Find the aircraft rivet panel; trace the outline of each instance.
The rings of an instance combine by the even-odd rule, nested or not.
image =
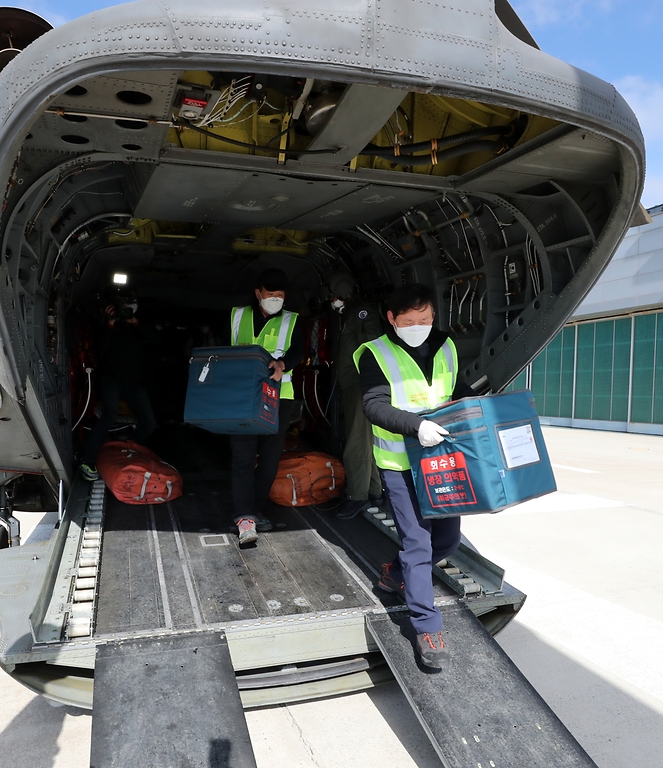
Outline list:
[[[51,107],[72,111],[97,114],[107,114],[130,117],[147,120],[151,118],[164,120],[170,118],[172,100],[177,81],[177,73],[169,72],[158,73],[161,77],[155,78],[154,73],[142,72],[130,77],[97,77],[80,83],[54,99]]]
[[[64,152],[78,151],[87,153],[93,151],[115,153],[144,158],[157,159],[167,136],[168,126],[160,125],[151,125],[145,120],[130,119],[121,117],[110,119],[91,117],[74,113],[70,115],[45,114],[30,128],[30,135],[25,142],[26,149],[54,150]]]

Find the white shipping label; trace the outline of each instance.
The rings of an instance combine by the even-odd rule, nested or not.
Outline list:
[[[205,381],[208,375],[210,367],[210,363],[208,362],[207,362],[202,369],[200,374],[198,378],[198,381],[202,383]]]
[[[511,469],[541,461],[537,448],[531,424],[527,424],[520,426],[498,431],[507,467]]]

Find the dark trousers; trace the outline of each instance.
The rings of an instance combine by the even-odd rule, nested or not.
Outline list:
[[[429,520],[421,517],[410,470],[402,472],[380,469],[384,490],[393,510],[395,523],[404,548],[393,561],[391,573],[397,581],[402,574],[406,602],[411,614],[412,624],[417,634],[438,632],[442,629],[442,617],[434,602],[431,567],[454,552],[460,543],[460,517]]]
[[[269,493],[277,473],[287,431],[294,413],[294,400],[281,400],[279,406],[279,430],[277,434],[269,435],[231,435],[230,440],[232,452],[232,478],[231,482],[234,517],[235,523],[242,519],[258,520],[268,501]]]
[[[343,454],[343,460],[346,476],[346,495],[349,500],[364,501],[370,497],[379,498],[382,494],[382,487],[380,477],[373,457],[372,440],[372,429],[362,410],[362,399],[360,386],[358,382],[341,388],[344,417],[346,443]]]
[[[93,427],[82,452],[82,462],[88,464],[94,464],[98,453],[107,436],[108,431],[116,421],[121,399],[126,401],[137,421],[137,425],[133,440],[140,443],[150,435],[156,427],[156,422],[152,409],[149,397],[145,388],[142,384],[130,384],[122,383],[110,376],[101,376],[100,383],[100,389],[102,413],[100,418]]]

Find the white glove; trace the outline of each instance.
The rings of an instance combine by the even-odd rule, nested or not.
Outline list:
[[[420,444],[424,447],[431,447],[439,444],[444,441],[445,436],[449,435],[448,431],[434,422],[427,420],[423,420],[418,430],[418,437]]]

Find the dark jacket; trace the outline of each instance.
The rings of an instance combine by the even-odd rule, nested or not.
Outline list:
[[[153,357],[155,347],[158,343],[158,334],[152,329],[141,324],[134,325],[118,320],[111,328],[106,324],[101,332],[96,349],[99,371],[102,375],[112,377],[120,384],[144,384],[147,377],[149,362]]]
[[[349,303],[342,314],[333,318],[338,324],[333,353],[334,365],[336,369],[339,384],[343,389],[359,385],[359,376],[352,355],[361,344],[379,337],[383,333],[381,320],[377,308],[359,298]]]
[[[393,433],[416,437],[423,419],[416,414],[399,409],[391,405],[391,388],[388,380],[382,371],[373,354],[367,351],[363,353],[359,361],[362,396],[362,404],[365,415],[370,422]],[[449,336],[440,330],[433,328],[426,342],[418,347],[411,347],[401,340],[390,326],[386,334],[390,340],[405,350],[419,366],[429,384],[432,383],[433,362],[436,354]],[[474,391],[458,376],[452,396],[454,400],[475,395]]]

